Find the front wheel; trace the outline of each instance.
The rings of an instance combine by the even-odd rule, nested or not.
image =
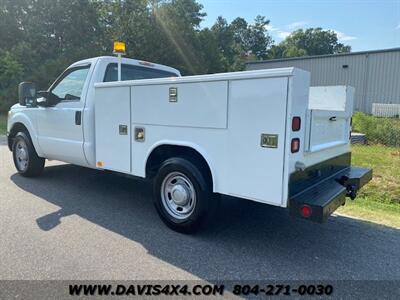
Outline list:
[[[37,176],[41,174],[44,168],[45,160],[39,157],[36,152],[32,143],[28,135],[24,132],[20,132],[16,134],[13,143],[13,156],[14,164],[19,174],[26,177],[32,177]]]
[[[203,169],[187,159],[181,158],[170,158],[163,163],[160,168],[154,182],[154,191],[155,205],[161,218],[166,225],[176,231],[184,233],[193,233],[203,226],[209,219],[215,209],[216,200],[213,196],[210,180]]]

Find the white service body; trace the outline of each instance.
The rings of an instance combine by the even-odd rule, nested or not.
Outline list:
[[[349,137],[353,90],[347,87],[321,88],[310,89],[312,98],[309,102],[309,73],[298,69],[280,69],[162,79],[106,83],[95,84],[95,102],[96,160],[103,168],[146,178],[146,163],[153,150],[162,145],[176,145],[189,147],[195,150],[204,157],[211,169],[214,192],[284,207],[287,205],[289,174],[295,171],[295,162],[311,165],[349,151]],[[261,147],[261,134],[269,134],[278,136],[278,143],[276,148]],[[291,121],[293,116],[298,116],[305,122],[299,132],[291,132]],[[291,140],[296,137],[300,138],[300,152],[291,154]],[[135,128],[142,128],[145,132],[144,142],[135,141]],[[169,88],[178,89],[177,102],[169,102]],[[122,135],[118,133],[120,125],[128,125],[128,135]],[[327,115],[334,115],[338,120],[334,122],[328,122]],[[331,95],[330,104],[326,107],[326,95]]]
[[[308,72],[294,68],[289,68],[182,77],[176,69],[154,64],[141,65],[174,73],[177,77],[111,82],[103,82],[108,64],[119,62],[115,57],[100,57],[75,63],[70,68],[89,66],[81,97],[78,101],[63,101],[52,107],[25,107],[17,104],[9,111],[8,132],[12,131],[13,126],[18,123],[26,127],[39,156],[87,167],[109,170],[140,177],[146,177],[146,166],[152,151],[164,145],[173,145],[191,148],[200,154],[206,161],[211,171],[214,192],[278,206],[286,207],[288,203],[289,176],[299,168],[308,167],[350,151],[349,139],[350,123],[353,107],[353,89],[349,87],[320,87],[310,88],[310,76]],[[267,147],[263,146],[262,134],[277,138],[277,146]],[[301,118],[301,129],[293,133],[291,121],[294,116]],[[291,153],[291,140],[299,137],[301,149],[296,153]],[[144,131],[144,140],[135,141],[135,127]],[[123,58],[122,64],[140,65],[138,61]],[[77,111],[81,112],[81,125],[74,123]],[[177,91],[176,101],[170,99],[171,88]],[[127,131],[121,132],[121,125]]]

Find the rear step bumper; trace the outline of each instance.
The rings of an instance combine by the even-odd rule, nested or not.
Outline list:
[[[292,216],[298,217],[321,223],[325,221],[337,208],[345,203],[346,197],[355,198],[358,190],[372,179],[372,169],[348,166],[338,172],[326,177],[319,182],[315,182],[310,186],[290,197],[289,202],[289,209]]]

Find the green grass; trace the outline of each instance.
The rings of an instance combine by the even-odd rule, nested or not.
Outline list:
[[[0,114],[0,135],[4,135],[6,134],[7,120],[7,115],[3,114]]]
[[[366,134],[367,140],[369,143],[380,144],[393,147],[400,147],[400,118],[390,118],[376,117],[359,112],[356,112],[353,116],[353,132],[357,132]]]
[[[400,228],[400,148],[395,148],[378,145],[372,145],[368,146],[353,146],[352,153],[352,164],[358,166],[363,166],[373,168],[373,179],[365,186],[361,190],[355,201],[348,200],[345,206],[339,209],[337,213],[353,216],[382,224],[395,227]]]

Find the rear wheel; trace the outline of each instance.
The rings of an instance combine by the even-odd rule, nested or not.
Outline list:
[[[45,160],[39,157],[36,152],[32,143],[29,136],[24,132],[18,132],[13,141],[13,158],[15,166],[18,172],[23,176],[28,177],[32,177],[37,176],[41,174],[44,168]]]
[[[154,182],[154,191],[155,205],[161,218],[166,225],[176,231],[186,233],[193,233],[207,223],[215,209],[216,201],[213,195],[210,180],[201,166],[194,163],[187,159],[181,158],[170,158],[163,163],[159,169]]]

